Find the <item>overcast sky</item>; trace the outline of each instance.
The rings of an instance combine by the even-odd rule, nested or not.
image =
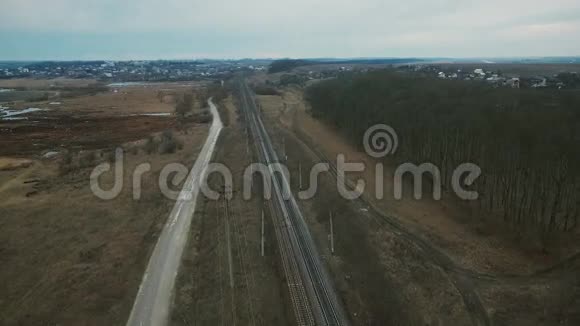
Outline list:
[[[0,0],[0,60],[59,59],[158,59],[282,57],[475,57],[544,56],[567,56],[580,55],[580,0],[403,0],[292,0],[288,1],[268,0],[124,0]]]

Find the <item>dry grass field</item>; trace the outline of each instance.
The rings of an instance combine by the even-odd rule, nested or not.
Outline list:
[[[181,163],[191,167],[207,135],[208,125],[189,121],[180,121],[172,114],[165,116],[139,115],[154,112],[173,113],[173,97],[186,92],[196,92],[194,88],[168,85],[151,87],[122,88],[117,92],[110,90],[104,93],[54,100],[62,104],[20,102],[9,104],[12,108],[38,107],[50,109],[29,115],[26,120],[0,121],[0,227],[0,294],[0,325],[123,325],[126,321],[151,251],[173,203],[161,194],[158,183],[160,171],[167,163]],[[89,188],[89,175],[97,164],[114,161],[115,147],[124,148],[123,188],[119,196],[112,200],[100,200]],[[141,199],[134,201],[132,181],[134,168],[141,163],[151,163],[151,170],[143,175]],[[114,173],[108,172],[101,179],[103,189],[112,187]],[[172,134],[173,150],[163,149],[162,134]],[[166,94],[160,99],[157,94],[161,89]],[[200,110],[200,104],[196,103],[194,110]]]

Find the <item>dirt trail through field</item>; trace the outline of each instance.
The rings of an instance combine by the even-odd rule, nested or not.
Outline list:
[[[169,309],[171,296],[184,248],[188,238],[188,232],[196,207],[198,195],[201,190],[200,188],[207,177],[208,165],[211,159],[221,131],[223,127],[220,117],[210,97],[208,103],[213,116],[213,121],[207,139],[190,172],[177,201],[159,238],[146,270],[130,316],[127,325],[142,326],[146,325],[161,326],[166,324],[170,313]]]

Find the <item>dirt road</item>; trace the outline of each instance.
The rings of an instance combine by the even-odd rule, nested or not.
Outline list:
[[[184,247],[187,241],[188,232],[195,209],[201,183],[207,176],[207,169],[223,126],[216,108],[211,99],[208,102],[213,118],[208,137],[189,175],[161,234],[155,247],[144,275],[132,310],[127,325],[143,326],[150,325],[161,326],[167,323],[169,312],[170,300]]]

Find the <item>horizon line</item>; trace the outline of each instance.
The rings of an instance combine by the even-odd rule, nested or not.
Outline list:
[[[118,62],[139,61],[224,61],[263,60],[317,60],[379,60],[398,59],[435,60],[472,60],[495,59],[505,60],[508,59],[536,59],[567,58],[580,59],[580,54],[578,55],[573,55],[521,56],[467,56],[463,57],[443,56],[387,56],[383,57],[377,56],[349,57],[333,57],[329,56],[311,57],[294,57],[290,56],[280,57],[249,57],[229,58],[219,57],[213,58],[207,57],[193,58],[153,58],[145,59],[141,58],[129,59],[100,58],[86,59],[22,59],[0,59],[0,62],[10,62],[14,63],[23,62],[78,62],[101,61],[114,61]]]

